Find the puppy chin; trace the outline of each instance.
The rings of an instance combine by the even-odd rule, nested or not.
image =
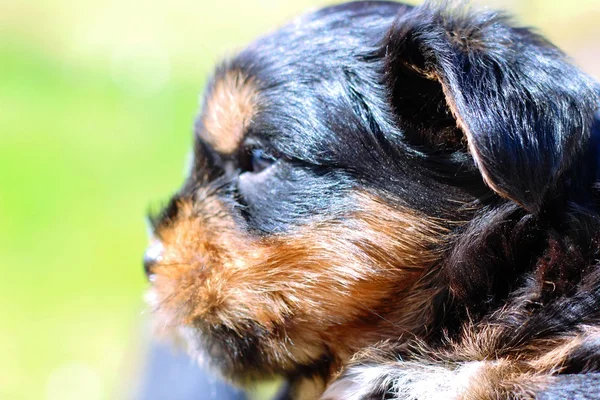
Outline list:
[[[176,320],[158,307],[161,301],[155,290],[148,290],[145,297],[146,301],[155,311],[153,322],[153,328],[155,336],[164,341],[168,342],[186,353],[201,366],[211,370],[216,375],[235,384],[244,385],[257,380],[272,376],[277,369],[261,357],[259,334],[253,334],[246,332],[242,334],[222,325],[213,325],[198,319],[188,322]]]
[[[240,363],[239,355],[234,349],[227,347],[227,340],[216,340],[205,327],[203,330],[200,326],[192,326],[180,325],[176,331],[177,339],[182,342],[191,358],[195,360],[200,365],[208,368],[221,377],[234,382],[243,383],[247,378],[246,371],[239,367]]]

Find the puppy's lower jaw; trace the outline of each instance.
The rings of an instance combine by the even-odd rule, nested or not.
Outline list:
[[[349,340],[340,333],[330,333],[340,341],[351,345],[354,341],[357,348],[336,346],[334,353],[329,346],[334,342],[325,331],[321,342],[314,341],[314,332],[301,334],[303,328],[291,327],[289,334],[282,329],[265,330],[250,323],[245,324],[245,331],[235,331],[222,325],[211,325],[205,321],[199,320],[174,325],[164,319],[159,308],[155,319],[158,331],[185,350],[193,360],[210,369],[216,374],[236,385],[247,386],[275,377],[283,377],[287,382],[287,389],[281,393],[281,399],[307,400],[318,399],[324,391],[328,382],[357,349],[368,341],[374,344],[379,336],[375,334],[380,326],[377,322],[369,321],[367,325],[372,327],[373,332],[369,332],[366,326],[358,327],[350,334],[353,338],[360,338],[360,342]],[[153,297],[151,290],[147,297],[151,301]]]
[[[265,338],[268,347],[252,336],[243,337],[225,328],[219,328],[215,327],[204,330],[187,326],[182,326],[177,329],[178,336],[183,340],[189,354],[200,364],[206,366],[219,376],[237,385],[246,386],[251,386],[263,380],[281,376],[286,382],[274,399],[278,400],[316,400],[324,393],[329,378],[343,361],[338,356],[326,355],[326,350],[320,347],[302,348],[289,347],[284,349],[276,349],[281,340]],[[303,364],[299,362],[298,358],[306,360]],[[343,355],[344,360],[350,356]]]
[[[212,370],[216,374],[238,385],[246,385],[275,377],[283,377],[287,380],[294,380],[298,376],[312,378],[305,381],[314,381],[313,377],[320,378],[330,374],[330,369],[338,364],[339,354],[334,355],[329,352],[324,342],[308,342],[294,334],[288,335],[283,328],[273,328],[268,330],[249,322],[243,326],[243,332],[238,325],[237,330],[221,325],[211,324],[202,320],[186,322],[179,321],[175,324],[158,309],[154,320],[157,333],[186,351],[192,359]],[[323,384],[318,384],[319,390],[323,390]],[[309,385],[305,382],[302,386],[310,387],[313,383]],[[150,291],[149,300],[153,297]],[[291,331],[295,331],[292,326]]]
[[[331,374],[329,369],[342,357],[346,358],[345,350],[337,349],[334,355],[330,350],[328,344],[330,340],[318,324],[308,324],[304,322],[307,317],[299,317],[297,322],[296,315],[290,315],[288,319],[265,326],[254,320],[245,319],[235,320],[235,325],[226,325],[221,315],[224,311],[219,308],[203,310],[202,314],[194,316],[176,309],[164,307],[165,295],[158,294],[152,289],[147,296],[147,300],[155,309],[155,321],[158,332],[174,341],[181,347],[185,348],[192,358],[213,370],[219,375],[237,384],[243,385],[275,376],[282,376],[289,380],[297,376],[323,376]],[[156,283],[161,284],[162,277],[158,275]]]

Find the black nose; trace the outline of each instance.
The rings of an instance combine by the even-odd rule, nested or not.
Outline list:
[[[149,279],[153,274],[152,270],[155,265],[162,259],[163,247],[162,243],[158,241],[154,240],[147,249],[144,255],[143,262],[145,273]]]

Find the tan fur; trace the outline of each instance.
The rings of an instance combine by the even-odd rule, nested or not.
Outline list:
[[[399,346],[387,341],[379,343],[375,346],[361,350],[349,362],[349,375],[336,376],[339,380],[332,384],[327,393],[331,399],[341,399],[338,393],[346,393],[343,388],[359,387],[370,380],[370,384],[376,385],[378,381],[371,378],[378,375],[378,370],[384,372],[379,376],[388,378],[387,384],[394,388],[390,394],[406,393],[417,387],[439,387],[448,398],[464,400],[509,399],[534,399],[536,395],[552,382],[553,376],[562,372],[570,354],[585,342],[598,340],[600,330],[583,325],[576,334],[548,339],[534,339],[522,345],[516,344],[510,347],[503,346],[499,340],[507,335],[506,328],[498,324],[491,323],[466,326],[461,337],[458,341],[447,340],[447,346],[433,350],[418,340]],[[411,385],[405,379],[407,375],[416,380],[422,379],[420,386],[406,387],[402,386],[402,382]],[[408,353],[412,353],[412,357],[401,360],[395,355],[401,347]],[[457,394],[453,392],[462,379],[466,383]],[[429,369],[437,372],[433,375],[422,374]],[[371,364],[373,369],[364,368]],[[363,368],[365,375],[360,375]]]
[[[258,93],[255,80],[246,77],[241,71],[229,71],[215,82],[207,100],[203,117],[204,129],[199,132],[203,140],[209,144],[217,151],[224,154],[231,154],[235,152],[243,138],[247,127],[257,111]]]
[[[263,238],[253,237],[238,230],[228,210],[214,197],[199,193],[200,202],[182,202],[178,218],[157,233],[165,248],[163,260],[155,269],[154,293],[157,299],[157,311],[166,325],[195,326],[196,322],[226,326],[241,336],[249,334],[245,331],[248,321],[258,325],[270,333],[263,340],[262,349],[274,365],[267,366],[267,370],[285,370],[298,364],[314,361],[327,352],[340,362],[351,356],[354,352],[402,330],[397,321],[390,320],[398,309],[402,308],[402,293],[420,277],[424,269],[441,256],[431,249],[439,248],[446,232],[438,221],[430,220],[412,210],[387,205],[380,199],[361,193],[355,193],[357,209],[343,218],[325,220],[301,227],[290,233]]]
[[[540,377],[536,376],[530,372],[521,370],[519,363],[501,359],[496,361],[491,361],[484,363],[481,369],[472,379],[468,387],[459,398],[460,400],[513,399],[526,400],[535,398],[535,392],[533,388],[539,386]]]
[[[497,341],[502,333],[502,328],[491,324],[479,329],[466,330],[462,341],[454,345],[452,350],[444,356],[456,360],[481,360],[486,361],[485,366],[473,379],[465,393],[461,398],[466,400],[508,398],[513,399],[535,399],[535,393],[545,386],[552,375],[560,373],[563,368],[568,356],[590,336],[599,334],[594,330],[585,329],[577,335],[558,337],[551,339],[543,339],[533,340],[525,345],[503,350],[497,345]]]

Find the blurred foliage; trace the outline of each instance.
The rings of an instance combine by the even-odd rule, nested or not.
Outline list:
[[[88,0],[76,3],[64,0],[28,1],[0,4],[0,290],[0,360],[0,399],[111,399],[123,396],[123,381],[133,377],[143,359],[139,345],[145,284],[140,261],[147,241],[143,218],[148,206],[168,197],[181,181],[198,94],[215,61],[228,49],[234,49],[292,16],[325,1],[303,0],[290,3],[270,0],[208,2],[184,0],[145,4],[137,2]],[[599,77],[600,57],[596,42],[600,12],[598,0],[556,0],[485,2],[506,7],[516,13],[519,20],[536,26],[571,53],[585,69]]]

